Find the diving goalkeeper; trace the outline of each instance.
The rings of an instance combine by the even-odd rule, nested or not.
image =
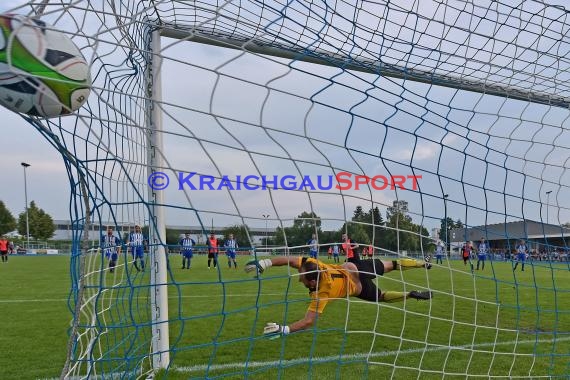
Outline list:
[[[272,266],[283,266],[288,265],[299,270],[299,280],[309,291],[310,298],[312,299],[304,318],[287,326],[282,326],[275,323],[268,323],[264,330],[264,335],[271,337],[311,328],[315,322],[318,314],[321,314],[330,300],[352,296],[371,302],[397,302],[409,298],[420,300],[429,300],[434,295],[428,291],[412,291],[408,292],[388,291],[380,291],[372,280],[393,270],[405,270],[417,268],[431,269],[430,257],[426,257],[426,261],[411,259],[400,259],[392,261],[382,261],[378,259],[343,263],[342,265],[327,264],[312,258],[298,257],[286,257],[282,256],[269,259],[255,260],[248,262],[245,267],[245,271],[260,274]]]

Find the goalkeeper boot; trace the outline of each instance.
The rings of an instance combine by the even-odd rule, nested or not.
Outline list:
[[[428,291],[410,291],[409,296],[409,298],[412,298],[418,300],[428,300],[432,298],[433,298],[433,293]]]

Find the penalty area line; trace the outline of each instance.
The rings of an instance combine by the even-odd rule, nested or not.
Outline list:
[[[238,362],[222,364],[185,366],[185,367],[172,366],[171,370],[176,372],[185,373],[201,372],[206,370],[213,371],[231,369],[256,368],[265,367],[288,366],[310,363],[315,363],[315,364],[331,362],[339,360],[339,356],[339,355],[309,358],[304,358],[269,361],[254,361],[246,363]],[[367,353],[362,353],[343,355],[340,360],[356,360],[370,358],[377,358],[401,355],[424,353],[430,353],[448,350],[457,350],[474,349],[498,346],[511,345],[523,345],[535,343],[552,343],[554,339],[541,339],[537,340],[527,340],[487,343],[469,344],[458,346],[437,346],[429,348],[422,348],[383,352]],[[570,337],[556,339],[556,341],[570,341]],[[527,354],[517,354],[531,356],[534,354],[531,353]]]

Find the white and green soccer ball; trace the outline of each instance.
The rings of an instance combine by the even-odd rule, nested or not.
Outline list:
[[[41,117],[56,117],[76,111],[84,104],[90,94],[91,79],[88,65],[80,51],[70,38],[39,20],[18,15],[4,14],[0,16],[0,104],[13,111]]]

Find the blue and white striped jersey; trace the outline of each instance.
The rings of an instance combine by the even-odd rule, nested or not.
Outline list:
[[[185,238],[180,240],[180,245],[184,251],[192,251],[194,245],[196,244],[194,240],[190,238]]]
[[[235,251],[238,247],[237,241],[234,239],[229,239],[225,242],[225,246],[228,251]]]
[[[145,239],[143,234],[141,233],[132,232],[129,236],[129,245],[133,247],[140,247],[144,246],[144,241],[147,239]]]
[[[113,235],[110,235],[106,234],[101,236],[101,248],[103,249],[103,253],[106,255],[114,254],[118,252],[117,248],[120,244],[120,242],[119,238]]]

